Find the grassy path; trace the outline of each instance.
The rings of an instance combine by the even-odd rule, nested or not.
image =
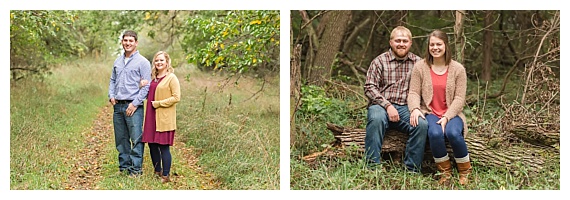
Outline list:
[[[145,145],[145,151],[143,165],[143,169],[144,173],[142,177],[132,178],[117,172],[116,152],[114,146],[112,119],[112,107],[108,104],[101,109],[90,130],[83,135],[85,147],[77,150],[79,157],[73,158],[75,162],[69,178],[65,185],[65,189],[74,190],[96,190],[101,189],[105,190],[114,189],[167,189],[188,190],[215,189],[220,184],[213,180],[211,175],[202,171],[201,167],[197,165],[198,159],[192,148],[185,147],[184,143],[179,141],[171,148],[173,156],[173,172],[171,175],[172,182],[165,185],[157,185],[159,179],[154,177],[153,171],[147,145]]]
[[[105,106],[99,113],[90,130],[83,136],[85,139],[85,147],[78,150],[80,155],[84,155],[77,158],[77,159],[73,167],[69,178],[65,185],[65,189],[79,189],[83,190],[96,189],[101,189],[95,184],[100,180],[104,178],[101,174],[103,159],[104,158],[102,154],[105,146],[106,146],[112,142],[112,138],[107,136],[113,134],[112,125],[109,121],[109,116],[112,116],[110,111],[109,106]]]

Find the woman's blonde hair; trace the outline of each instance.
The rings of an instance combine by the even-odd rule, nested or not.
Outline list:
[[[174,69],[171,64],[171,59],[169,55],[169,54],[164,51],[158,51],[154,56],[152,62],[151,78],[152,80],[156,79],[156,78],[158,74],[158,69],[156,69],[155,62],[156,58],[160,55],[164,55],[166,61],[167,67],[167,71],[171,73],[175,70]]]

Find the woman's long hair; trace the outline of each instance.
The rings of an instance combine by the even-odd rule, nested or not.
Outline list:
[[[433,57],[430,53],[429,46],[430,39],[431,37],[435,37],[442,40],[444,42],[445,48],[444,59],[445,57],[445,65],[449,65],[452,59],[452,54],[450,46],[448,40],[449,42],[448,37],[446,33],[440,30],[434,30],[428,35],[427,40],[428,46],[427,44],[427,49],[425,57],[425,61],[427,65],[431,67],[433,63],[434,58]]]

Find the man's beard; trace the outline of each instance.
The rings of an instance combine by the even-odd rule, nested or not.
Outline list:
[[[393,49],[394,53],[397,57],[403,58],[406,57],[409,51],[409,49]]]

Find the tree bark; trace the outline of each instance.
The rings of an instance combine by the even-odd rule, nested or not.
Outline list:
[[[534,148],[510,146],[508,149],[500,148],[494,146],[497,142],[484,138],[473,135],[469,135],[465,139],[471,160],[476,162],[479,166],[506,168],[516,167],[519,162],[526,166],[533,171],[538,171],[542,169],[550,154],[560,153],[552,148]],[[366,133],[365,129],[347,128],[333,124],[327,122],[327,128],[332,131],[335,138],[334,145],[343,148],[356,146],[359,153],[364,152],[364,141]],[[407,135],[394,130],[388,130],[384,138],[384,142],[382,146],[382,154],[390,153],[398,155],[403,155],[407,139]],[[433,159],[428,145],[426,145],[426,153],[424,157],[424,161]],[[452,149],[447,145],[449,156],[453,157]]]
[[[484,32],[483,54],[482,73],[482,80],[485,81],[491,81],[491,67],[493,44],[493,33],[490,28],[493,22],[493,12],[494,11],[490,10],[485,12],[484,27],[485,27]]]
[[[455,60],[460,63],[464,63],[464,55],[463,51],[465,43],[464,35],[463,30],[463,26],[464,20],[465,22],[464,16],[466,12],[465,10],[457,10],[456,13],[456,17],[454,29],[455,41],[455,51],[456,55]]]
[[[341,46],[345,31],[351,17],[351,10],[336,10],[325,13],[320,23],[317,33],[322,29],[322,36],[319,41],[320,45],[315,57],[314,63],[312,65],[311,74],[308,81],[320,86],[324,84],[324,80],[330,79],[331,75],[331,67]]]
[[[508,131],[512,133],[516,136],[526,142],[534,145],[545,146],[551,146],[560,143],[560,133],[552,131],[546,130],[542,128],[537,124],[518,123],[514,123],[512,127],[514,127]]]
[[[300,67],[301,63],[301,45],[297,44],[293,49],[292,57],[291,59],[290,92],[290,144],[292,147],[296,140],[295,135],[296,135],[295,131],[295,112],[296,112],[300,102],[301,92],[300,93],[301,81]]]

